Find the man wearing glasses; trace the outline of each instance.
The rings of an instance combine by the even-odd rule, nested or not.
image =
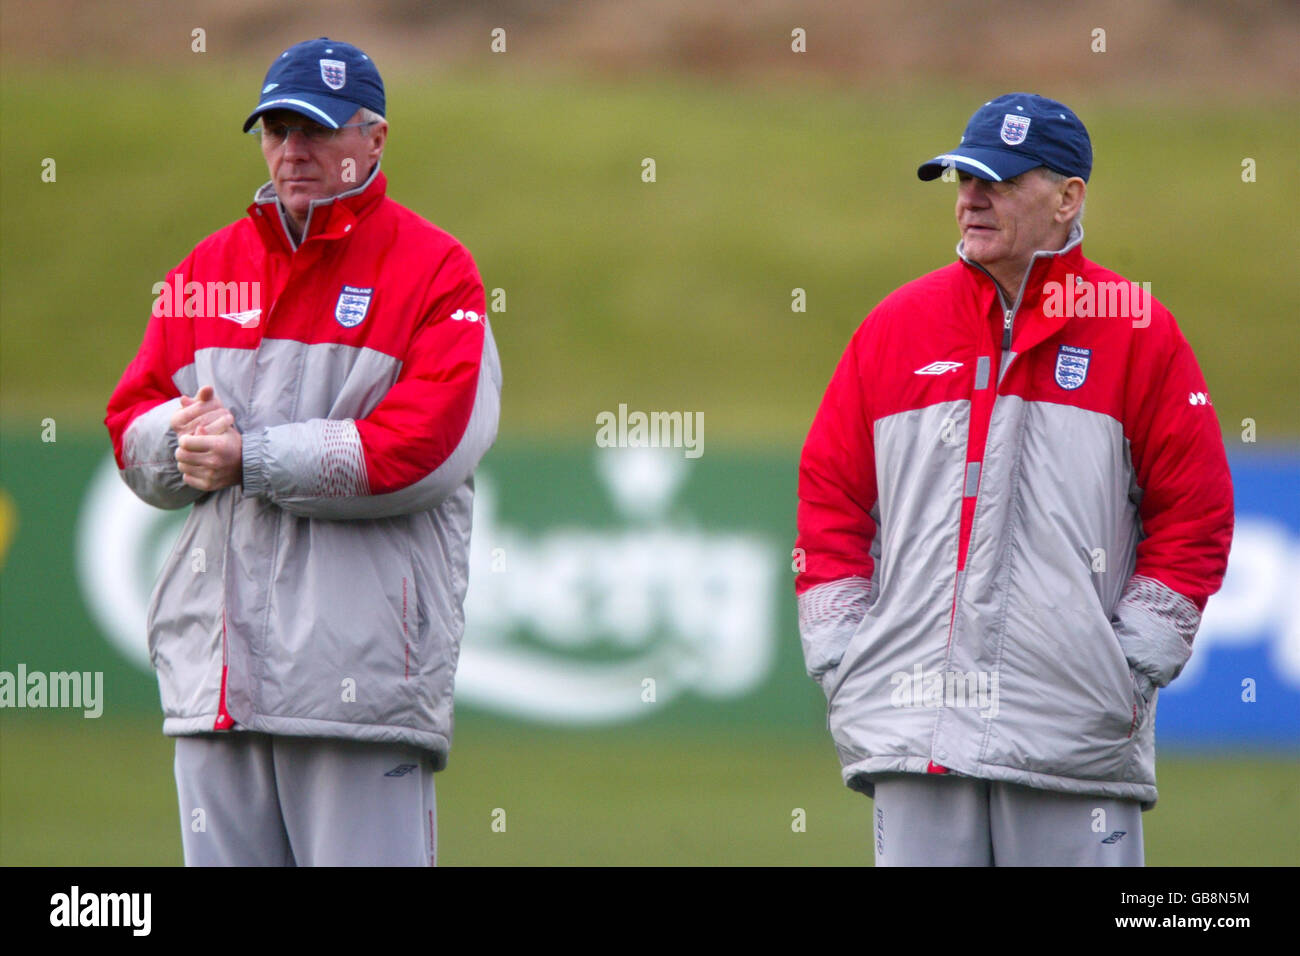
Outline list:
[[[437,854],[433,772],[445,766],[451,738],[453,685],[464,621],[474,469],[496,435],[501,375],[478,271],[468,251],[450,235],[386,197],[386,178],[379,168],[388,130],[383,82],[367,54],[348,44],[323,38],[291,46],[272,63],[245,130],[257,134],[271,177],[241,220],[204,239],[161,283],[143,342],[109,401],[106,419],[121,476],[141,499],[163,509],[191,508],[188,521],[158,578],[149,611],[149,644],[165,711],[164,734],[176,737],[175,768],[186,865],[432,865]]]

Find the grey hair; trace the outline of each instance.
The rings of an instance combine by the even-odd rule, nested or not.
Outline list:
[[[362,107],[360,110],[360,122],[365,123],[370,123],[386,121],[382,115],[368,108]]]
[[[1072,177],[1069,177],[1045,166],[1039,166],[1036,170],[1042,177],[1054,183],[1061,183]],[[1076,224],[1081,225],[1086,205],[1086,197],[1081,201],[1079,210],[1069,224],[1069,230],[1072,232]]]

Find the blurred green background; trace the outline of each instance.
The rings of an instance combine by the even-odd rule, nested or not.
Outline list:
[[[47,416],[65,433],[103,440],[103,405],[142,336],[155,282],[201,238],[240,215],[267,176],[255,141],[238,133],[268,60],[286,44],[322,33],[351,39],[373,54],[387,80],[391,134],[384,162],[392,197],[454,233],[473,251],[488,289],[506,290],[507,310],[492,319],[504,370],[502,440],[591,442],[596,412],[618,406],[702,410],[710,450],[782,452],[792,462],[838,355],[861,319],[891,288],[953,259],[952,185],[916,181],[916,163],[954,144],[973,107],[998,92],[1027,88],[1069,101],[1089,126],[1097,156],[1085,223],[1087,256],[1150,288],[1174,313],[1200,359],[1228,443],[1250,417],[1265,443],[1300,439],[1296,267],[1300,90],[1276,47],[1298,39],[1293,6],[1269,3],[1216,15],[1199,4],[1153,3],[1160,30],[1145,29],[1121,3],[1083,4],[1055,26],[1012,3],[1012,30],[968,26],[979,5],[956,3],[941,30],[905,4],[878,4],[850,17],[825,4],[764,8],[756,22],[743,4],[720,3],[711,17],[686,6],[611,2],[574,13],[532,3],[427,8],[382,2],[369,19],[340,4],[271,16],[272,4],[133,6],[53,3],[41,13],[5,0],[0,78],[0,425],[10,439],[36,439]],[[441,864],[869,864],[869,801],[844,789],[812,684],[805,723],[769,729],[640,725],[567,732],[470,711],[460,715],[450,768],[437,778]],[[97,721],[6,711],[0,718],[0,864],[176,864],[181,861],[171,751],[157,717],[109,712]],[[1160,759],[1161,806],[1145,816],[1148,864],[1294,864],[1300,781],[1294,757],[1178,753]],[[42,548],[41,530],[0,509],[7,567]],[[1110,53],[1087,48],[1091,21],[1112,23]],[[810,22],[807,60],[791,60],[790,27]],[[488,27],[506,23],[514,53],[490,55]],[[207,51],[191,52],[191,28],[207,23]],[[50,581],[48,602],[68,601],[68,581]],[[507,833],[489,829],[495,807],[507,809]],[[791,832],[793,809],[807,810],[807,833]],[[791,311],[793,289],[806,290],[807,312]],[[41,181],[44,158],[56,160],[57,181]],[[657,182],[640,179],[645,157],[655,159]],[[1242,182],[1243,159],[1255,160],[1256,182]]]
[[[756,90],[670,78],[594,82],[555,77],[529,82],[479,74],[424,80],[390,69],[391,135],[383,162],[392,197],[452,232],[473,251],[488,289],[505,289],[507,312],[493,317],[504,370],[502,434],[590,436],[596,412],[626,401],[630,407],[704,410],[711,443],[798,446],[838,356],[862,317],[893,287],[953,260],[955,184],[918,182],[915,165],[954,144],[978,98],[935,88],[886,98],[852,91]],[[117,75],[107,87],[92,70],[6,74],[0,107],[23,124],[4,133],[2,203],[4,413],[27,423],[50,414],[85,426],[101,420],[107,394],[140,343],[156,283],[202,237],[241,215],[267,174],[257,143],[239,132],[254,84],[220,84],[200,75]],[[1295,272],[1298,132],[1293,101],[1133,103],[1131,95],[1081,95],[1070,100],[1088,124],[1097,156],[1084,226],[1089,257],[1143,283],[1174,312],[1201,362],[1224,427],[1252,416],[1264,440],[1299,434],[1300,378],[1294,374]],[[39,180],[44,157],[57,161],[57,183]],[[1242,182],[1242,158],[1256,160],[1258,182]],[[642,159],[655,159],[657,182],[641,181]],[[795,288],[806,290],[807,312],[790,309]]]

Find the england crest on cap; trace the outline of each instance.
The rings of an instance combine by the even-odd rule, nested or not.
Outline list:
[[[1030,118],[1009,113],[1005,115],[1000,133],[1002,141],[1010,145],[1018,145],[1024,141],[1031,122]]]
[[[343,88],[346,82],[346,65],[344,61],[329,59],[320,59],[320,65],[321,77],[326,86],[333,90],[339,90]]]

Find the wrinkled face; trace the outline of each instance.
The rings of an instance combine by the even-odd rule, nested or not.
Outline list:
[[[364,180],[382,152],[388,125],[382,121],[368,126],[356,126],[333,131],[299,113],[286,110],[272,110],[262,115],[259,121],[267,132],[262,137],[261,145],[275,191],[289,214],[300,226],[305,221],[311,201],[335,196],[352,189]],[[349,124],[361,122],[359,111],[348,120]],[[286,126],[294,128],[285,135]]]
[[[985,181],[960,170],[955,214],[961,233],[965,256],[992,271],[998,267],[1005,269],[1026,267],[1036,250],[1060,247],[1053,242],[1066,222],[1058,214],[1062,205],[1065,182],[1055,182],[1043,176],[1037,168],[1002,182]]]

